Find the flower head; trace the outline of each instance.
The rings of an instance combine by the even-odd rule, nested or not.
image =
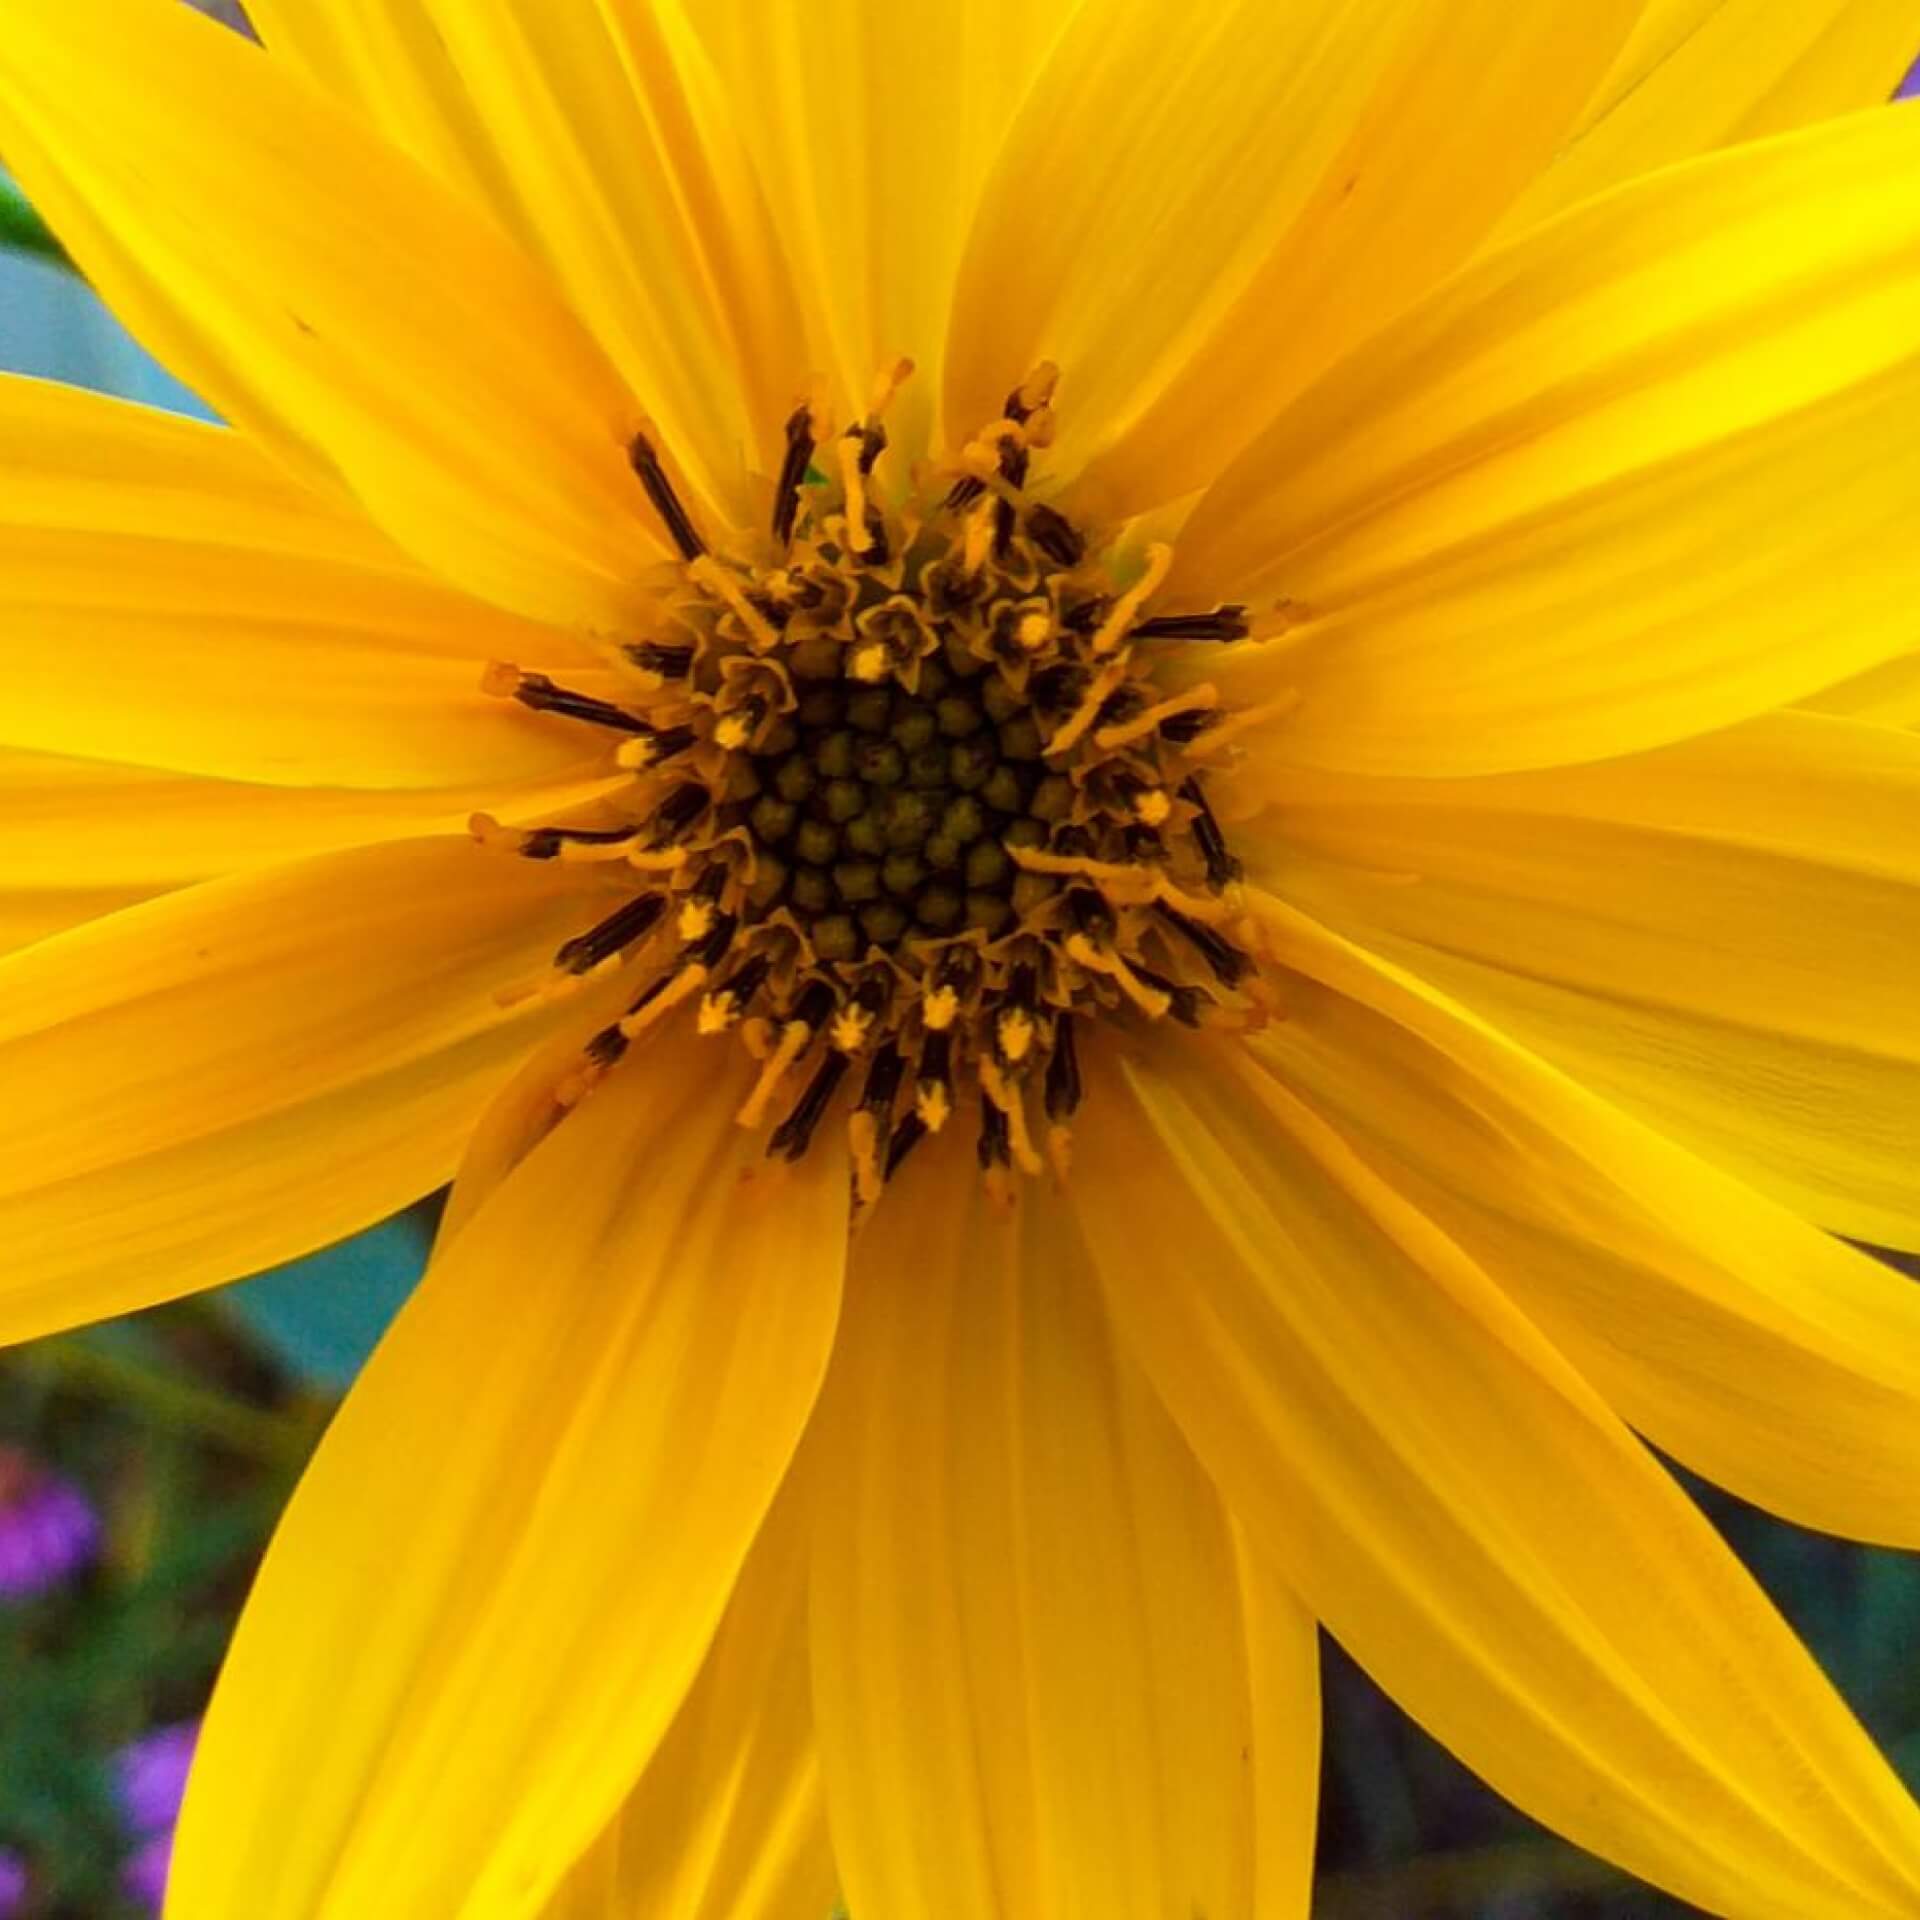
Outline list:
[[[98,1513],[84,1492],[72,1482],[41,1465],[17,1449],[0,1446],[0,1602],[17,1603],[38,1597],[65,1584],[93,1561],[101,1538]]]
[[[649,0],[270,0],[257,50],[160,0],[16,0],[0,50],[0,147],[97,285],[234,425],[206,430],[16,384],[0,400],[12,487],[0,539],[28,638],[8,642],[21,949],[0,967],[7,1329],[18,1336],[231,1276],[342,1234],[457,1173],[434,1265],[332,1428],[270,1552],[206,1726],[168,1897],[187,1916],[595,1912],[1007,1916],[1303,1913],[1316,1781],[1315,1619],[1490,1781],[1569,1835],[1715,1911],[1838,1918],[1920,1911],[1920,1816],[1792,1636],[1633,1431],[1777,1512],[1871,1539],[1920,1542],[1920,1303],[1831,1232],[1914,1245],[1916,750],[1910,509],[1920,477],[1920,115],[1887,106],[1910,28],[1876,6],[1221,2],[1175,27],[1157,1],[776,9]]]

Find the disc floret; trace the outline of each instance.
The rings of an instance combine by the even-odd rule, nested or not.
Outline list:
[[[1053,374],[1042,367],[931,491],[889,507],[876,483],[886,403],[905,365],[882,377],[869,412],[823,461],[821,410],[802,405],[789,420],[766,543],[752,555],[715,554],[683,510],[650,439],[635,441],[634,466],[685,562],[660,598],[656,630],[621,647],[612,688],[581,693],[503,666],[489,670],[490,690],[620,735],[613,757],[633,778],[613,820],[510,832],[481,817],[475,831],[530,858],[588,861],[628,875],[625,898],[556,953],[548,994],[629,966],[646,979],[622,1016],[594,1036],[560,1097],[575,1101],[657,1021],[689,1004],[701,1033],[738,1035],[757,1065],[739,1120],[769,1130],[769,1152],[798,1159],[843,1099],[860,1200],[871,1203],[909,1151],[946,1128],[970,1091],[978,1100],[977,1156],[990,1181],[1066,1167],[1070,1124],[1081,1097],[1078,1029],[1091,1019],[1210,1021],[1246,1017],[1252,964],[1222,929],[1235,866],[1202,788],[1202,758],[1227,732],[1207,684],[1170,689],[1157,674],[1172,649],[1246,636],[1244,609],[1150,615],[1171,554],[1152,545],[1127,570],[1063,512],[1026,492],[1032,455],[1050,439]]]

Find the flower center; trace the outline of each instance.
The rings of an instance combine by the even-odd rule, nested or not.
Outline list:
[[[771,1128],[768,1151],[798,1159],[845,1090],[858,1197],[869,1204],[909,1151],[947,1127],[966,1088],[978,1089],[978,1157],[990,1180],[1066,1167],[1071,1119],[1081,1097],[1077,1029],[1087,1018],[1245,1020],[1258,999],[1251,961],[1222,930],[1235,864],[1203,791],[1204,768],[1236,729],[1203,680],[1167,668],[1195,645],[1245,637],[1244,609],[1149,615],[1171,553],[1149,546],[1127,573],[1061,513],[1026,493],[1031,456],[1051,438],[1052,369],[1030,376],[925,504],[885,510],[871,481],[887,443],[882,414],[905,363],[879,382],[869,415],[837,441],[838,484],[819,471],[821,416],[804,406],[790,419],[767,543],[756,553],[716,556],[682,507],[649,439],[634,441],[634,468],[684,560],[660,598],[657,630],[620,650],[630,682],[603,699],[503,665],[489,670],[489,690],[622,735],[614,758],[634,776],[613,823],[509,831],[480,815],[475,833],[530,858],[589,861],[626,874],[625,898],[556,953],[549,995],[629,965],[648,976],[623,1015],[596,1034],[557,1098],[571,1105],[652,1026],[691,1001],[702,1033],[739,1032],[756,1067],[738,1119]]]

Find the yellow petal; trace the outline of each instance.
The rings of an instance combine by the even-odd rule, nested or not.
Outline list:
[[[1912,11],[1895,0],[1799,0],[1785,7],[1775,0],[1656,0],[1646,7],[1625,48],[1550,165],[1512,207],[1494,237],[1503,240],[1585,198],[1644,172],[1708,151],[1889,100],[1920,44]]]
[[[1456,997],[1581,1080],[1796,1210],[1854,1238],[1920,1248],[1920,1000],[1913,934],[1920,921],[1920,736],[1840,718],[1788,712],[1626,760],[1477,780],[1418,782],[1306,776],[1271,787],[1282,807],[1241,834],[1274,891]]]
[[[518,224],[519,206],[467,88],[435,24],[421,6],[400,0],[252,0],[247,15],[269,52],[333,95],[443,180],[485,206],[527,246],[534,237]]]
[[[426,1278],[363,1374],[302,1482],[268,1555],[216,1692],[179,1831],[170,1899],[202,1920],[360,1920],[372,1914],[534,1917],[627,1796],[687,1697],[807,1418],[833,1339],[846,1237],[845,1158],[822,1141],[798,1170],[774,1172],[713,1091],[708,1045],[682,1033],[617,1072],[511,1178]]]
[[[479,691],[480,668],[491,656],[566,670],[589,655],[556,631],[498,613],[428,578],[359,514],[301,490],[241,434],[49,383],[0,377],[0,669],[7,686],[0,735],[9,745],[273,783],[421,787],[519,779],[577,762],[587,744],[579,727],[558,727]]]
[[[243,39],[161,0],[17,0],[0,53],[0,145],[25,188],[120,316],[228,417],[324,456],[394,539],[477,597],[567,626],[616,626],[634,613],[636,565],[662,550],[624,452],[638,413],[596,347],[528,260],[471,205]]]
[[[240,1276],[314,1248],[382,1217],[448,1178],[481,1105],[543,1030],[539,1015],[504,1013],[493,996],[541,969],[560,942],[604,913],[607,899],[568,874],[485,852],[466,840],[424,840],[335,854],[192,888],[110,915],[0,961],[0,1230],[8,1250],[0,1291],[0,1339],[17,1340]]]
[[[863,411],[877,370],[906,354],[919,368],[887,417],[897,462],[925,450],[939,392],[952,286],[978,195],[1008,123],[1040,68],[1074,0],[974,0],[960,8],[929,0],[815,0],[804,8],[766,5],[763,0],[705,0],[661,9],[670,20],[684,16],[706,44],[731,104],[733,123],[751,154],[806,304],[803,323],[814,357],[838,384],[843,424]],[[997,416],[1006,387],[1029,371],[1022,364],[993,396],[987,414],[947,425],[962,438]]]
[[[1094,462],[1080,496],[1085,511],[1117,516],[1190,492],[1211,478],[1316,371],[1370,333],[1466,255],[1545,159],[1622,44],[1635,0],[1517,9],[1502,0],[1239,0],[1190,13],[1173,32],[1161,0],[1083,7],[1016,121],[987,188],[955,297],[947,393],[949,427],[988,422],[1029,365],[1046,356],[1063,368],[1055,471]]]
[[[593,767],[574,777],[508,787],[490,783],[463,789],[428,788],[392,791],[263,786],[0,749],[0,901],[0,952],[178,887],[326,852],[390,840],[465,832],[472,812],[485,808],[504,820],[537,824],[598,799],[614,783]]]
[[[383,12],[424,16],[433,31],[408,36],[445,45],[512,185],[517,221],[634,392],[641,395],[697,494],[735,525],[758,521],[764,512],[746,474],[778,467],[784,420],[807,385],[810,361],[798,300],[757,179],[705,50],[676,9],[623,0],[599,7],[554,8],[537,0],[408,0]]]
[[[1873,670],[1806,697],[1801,704],[1815,710],[1891,726],[1920,728],[1920,653],[1908,653]]]
[[[1811,1226],[1600,1099],[1442,995],[1268,897],[1258,907],[1273,949],[1294,970],[1282,990],[1286,1017],[1251,1045],[1253,1059],[1329,1113],[1371,1164],[1486,1268],[1634,1426],[1695,1470],[1793,1521],[1895,1546],[1920,1546],[1920,1290],[1881,1264]]]
[[[829,1920],[837,1888],[812,1727],[806,1632],[807,1518],[790,1477],[756,1539],[705,1663],[665,1739],[612,1824],[576,1866],[541,1920],[630,1920],[651,1914],[679,1920]]]
[[[1250,1540],[1284,1566],[1325,1624],[1421,1723],[1502,1792],[1576,1841],[1709,1910],[1768,1920],[1852,1920],[1912,1913],[1920,1896],[1920,1815],[1791,1633],[1691,1503],[1565,1361],[1449,1239],[1368,1170],[1326,1121],[1226,1045],[1185,1037],[1148,1058],[1089,1062],[1095,1084],[1076,1135],[1078,1215],[1124,1329]]]
[[[1261,1914],[1306,1913],[1317,1722],[1312,1626],[1300,1608],[1266,1589],[1256,1630],[1263,1691],[1256,1710],[1233,1544],[1215,1496],[1135,1369],[1115,1354],[1088,1260],[1049,1198],[1006,1221],[957,1160],[898,1182],[856,1242],[843,1344],[822,1408],[812,1624],[816,1706],[835,1844],[852,1913],[999,1916],[1098,1914],[1103,1920],[1242,1919],[1254,1913],[1255,1813],[1249,1782],[1290,1799],[1261,1807],[1258,1839],[1288,1857],[1260,1863],[1275,1894]],[[1280,1753],[1252,1750],[1259,1735],[1281,1743]]]
[[[1907,185],[1920,165],[1920,114],[1884,109],[1688,164],[1606,196],[1474,266],[1316,384],[1205,496],[1182,537],[1172,592],[1293,603],[1291,638],[1209,661],[1207,675],[1236,697],[1297,693],[1281,744],[1290,757],[1359,771],[1450,775],[1602,757],[1708,729],[1793,700],[1911,648],[1909,609],[1920,582],[1920,550],[1902,531],[1920,484],[1920,203]]]

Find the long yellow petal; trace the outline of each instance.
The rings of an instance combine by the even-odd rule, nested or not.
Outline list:
[[[1312,1626],[1296,1602],[1260,1614],[1261,1709],[1255,1710],[1234,1549],[1216,1497],[1135,1369],[1115,1354],[1089,1263],[1054,1203],[1040,1197],[1019,1222],[1000,1218],[968,1168],[949,1163],[892,1188],[856,1244],[842,1350],[822,1408],[812,1623],[816,1705],[835,1844],[852,1913],[965,1915],[971,1920],[1074,1914],[1141,1920],[1193,1913],[1238,1920],[1255,1913],[1255,1788],[1292,1797],[1260,1808],[1258,1840],[1291,1856],[1266,1862],[1264,1915],[1305,1914],[1317,1724]]]
[[[1570,1837],[1709,1910],[1767,1920],[1853,1920],[1913,1913],[1920,1898],[1920,1814],[1778,1615],[1689,1501],[1590,1388],[1457,1247],[1367,1168],[1326,1121],[1233,1050],[1190,1040],[1144,1058],[1090,1062],[1096,1084],[1077,1135],[1079,1216],[1123,1328],[1250,1539],[1284,1565],[1325,1624],[1419,1721],[1502,1792]]]
[[[1253,1059],[1328,1112],[1377,1169],[1488,1269],[1634,1426],[1695,1470],[1796,1522],[1890,1545],[1920,1547],[1920,1289],[1616,1109],[1418,979],[1267,897],[1259,907],[1274,952],[1295,970],[1283,990],[1286,1018],[1252,1044]]]
[[[799,306],[760,188],[707,56],[675,9],[632,0],[555,7],[532,0],[384,0],[378,5],[279,0],[261,23],[270,48],[287,42],[329,84],[396,139],[484,195],[532,254],[543,260],[654,419],[696,494],[736,524],[760,519],[746,472],[778,465],[782,421],[806,386],[811,363]]]
[[[309,1250],[380,1218],[448,1178],[481,1105],[543,1029],[539,1013],[505,1014],[493,996],[539,972],[560,942],[604,913],[607,899],[563,873],[488,853],[463,840],[403,842],[315,858],[174,893],[48,939],[0,961],[0,1228],[8,1251],[0,1281],[0,1339],[18,1340],[237,1277]]]
[[[949,426],[995,419],[1003,396],[1043,356],[1062,366],[1059,443],[1048,464],[1061,472],[1094,462],[1078,496],[1086,511],[1117,516],[1186,494],[1207,482],[1312,375],[1388,319],[1464,257],[1547,157],[1622,44],[1636,0],[1515,9],[1503,0],[1242,0],[1190,11],[1173,27],[1160,0],[1122,0],[1081,9],[1014,126],[983,199],[955,298],[947,392]]]
[[[1920,921],[1920,735],[1831,716],[1788,712],[1624,760],[1477,780],[1417,782],[1310,776],[1271,785],[1278,809],[1242,832],[1247,851],[1276,892],[1458,998],[1589,1085],[1798,1211],[1854,1238],[1920,1248],[1920,996],[1913,938]]]
[[[0,952],[182,886],[326,852],[397,839],[463,833],[474,810],[485,809],[512,823],[538,824],[599,799],[613,784],[599,767],[582,768],[575,778],[505,786],[491,782],[464,789],[427,788],[393,791],[264,786],[0,748],[0,924]]]
[[[806,1627],[808,1544],[805,1507],[793,1484],[805,1469],[797,1463],[753,1546],[707,1659],[670,1730],[619,1814],[571,1873],[540,1920],[629,1920],[655,1915],[680,1920],[829,1920],[837,1888],[812,1725]]]
[[[1805,698],[1801,704],[1816,711],[1838,714],[1889,726],[1920,727],[1920,652],[1913,652]]]
[[[1553,162],[1511,208],[1493,238],[1501,241],[1597,192],[1660,166],[1888,100],[1920,47],[1912,10],[1889,0],[1654,0]]]
[[[1238,697],[1290,689],[1298,698],[1279,749],[1311,763],[1372,772],[1452,775],[1595,758],[1706,730],[1792,700],[1909,649],[1920,549],[1900,533],[1920,480],[1920,202],[1907,186],[1920,164],[1920,113],[1887,108],[1684,165],[1593,202],[1469,269],[1306,393],[1206,495],[1183,534],[1172,591],[1292,603],[1290,638],[1208,662],[1208,676]]]
[[[520,224],[521,209],[468,90],[434,22],[420,6],[400,0],[250,0],[247,16],[269,51],[354,110],[367,123],[449,184],[484,206],[531,251],[535,235]]]
[[[617,626],[634,613],[638,564],[662,550],[625,452],[639,414],[590,338],[529,261],[474,207],[242,38],[162,0],[16,0],[0,55],[0,151],[120,317],[228,417],[324,456],[389,534],[450,580],[507,608],[570,626]]]
[[[932,0],[815,0],[805,7],[767,6],[763,0],[663,0],[663,16],[686,20],[708,48],[732,107],[732,120],[752,156],[805,303],[803,323],[814,357],[837,385],[843,425],[864,410],[876,372],[904,354],[920,369],[887,416],[896,460],[910,459],[928,446],[946,348],[950,295],[978,195],[1012,117],[1076,0],[974,0],[960,8]],[[1022,364],[979,416],[946,423],[962,439],[998,415],[1006,386],[1026,375]]]
[[[432,580],[351,507],[323,500],[289,481],[261,449],[237,433],[50,383],[0,377],[0,676],[0,738],[9,745],[272,783],[400,787],[512,781],[577,762],[585,744],[577,727],[558,727],[479,691],[481,667],[492,656],[565,670],[593,657],[557,631],[502,614]]]
[[[362,1376],[303,1480],[269,1552],[213,1701],[178,1835],[169,1902],[194,1920],[360,1920],[384,1914],[531,1920],[609,1821],[669,1731],[695,1679],[808,1416],[833,1338],[846,1245],[845,1159],[821,1142],[800,1169],[775,1174],[712,1091],[705,1044],[684,1033],[615,1074],[504,1186],[426,1278]]]

